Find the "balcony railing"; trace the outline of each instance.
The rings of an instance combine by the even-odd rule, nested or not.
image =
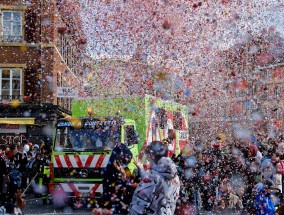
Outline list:
[[[20,36],[8,35],[4,35],[0,36],[0,42],[22,42],[23,40],[21,34]]]
[[[16,100],[20,101],[18,102],[31,103],[36,103],[34,102],[39,101],[39,98],[35,97],[31,97],[20,95],[0,95],[0,103],[9,102]]]

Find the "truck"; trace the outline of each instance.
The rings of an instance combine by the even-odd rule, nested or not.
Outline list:
[[[50,167],[51,182],[49,183],[50,193],[63,192],[67,195],[68,201],[80,206],[93,207],[102,196],[103,189],[102,184],[103,171],[107,164],[115,142],[115,138],[119,138],[119,141],[127,145],[131,151],[134,157],[143,157],[143,150],[151,141],[170,139],[170,145],[173,153],[178,155],[189,139],[188,128],[188,114],[187,107],[175,102],[148,95],[136,96],[118,97],[99,99],[74,99],[72,102],[72,118],[58,120],[56,124],[55,134],[53,143]],[[129,165],[131,172],[136,167],[132,161]],[[82,203],[76,204],[79,200]]]

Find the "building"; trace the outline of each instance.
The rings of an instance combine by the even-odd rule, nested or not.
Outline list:
[[[27,139],[32,143],[51,142],[53,124],[56,119],[67,115],[71,115],[71,101],[73,97],[80,93],[83,82],[84,65],[82,63],[86,46],[86,38],[82,30],[82,25],[76,12],[80,4],[73,0],[71,4],[63,0],[32,0],[28,1],[18,0],[1,0],[0,5],[0,122],[0,144],[10,144]]]

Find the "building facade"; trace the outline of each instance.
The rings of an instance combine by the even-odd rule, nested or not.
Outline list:
[[[62,0],[32,0],[28,1],[16,0],[2,0],[0,3],[0,144],[11,144],[27,139],[33,143],[50,142],[53,134],[53,125],[56,119],[67,115],[71,115],[71,102],[73,97],[80,93],[83,80],[84,65],[82,63],[86,44],[86,40],[78,14],[73,14],[78,4],[75,0],[72,5]]]

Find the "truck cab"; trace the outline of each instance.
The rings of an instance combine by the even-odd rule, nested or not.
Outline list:
[[[55,128],[55,134],[53,143],[50,170],[51,183],[49,185],[50,192],[55,199],[58,194],[63,194],[66,203],[78,208],[82,207],[91,208],[101,200],[103,190],[102,181],[103,174],[109,160],[112,150],[117,142],[125,143],[134,154],[137,149],[137,135],[135,121],[130,119],[125,119],[122,117],[109,117],[64,118],[57,121]]]

